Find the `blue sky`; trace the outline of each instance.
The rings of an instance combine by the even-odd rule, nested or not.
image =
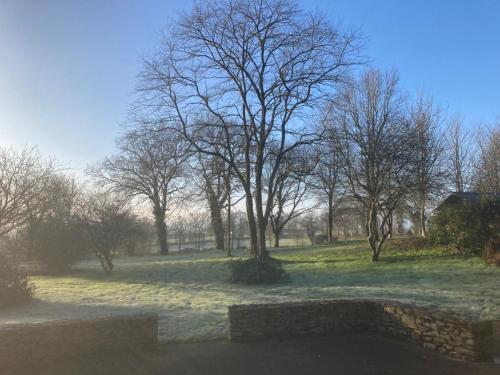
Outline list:
[[[141,57],[154,52],[158,45],[162,29],[180,9],[190,7],[192,1],[154,0],[0,0],[0,145],[19,147],[36,144],[44,154],[51,156],[71,167],[80,169],[112,152],[114,139],[120,132],[120,124],[125,118],[141,63]],[[431,94],[450,115],[459,114],[464,117],[468,126],[475,126],[481,122],[491,122],[500,116],[500,0],[397,1],[393,0],[303,0],[303,6],[327,12],[332,18],[352,27],[361,29],[366,37],[365,55],[372,59],[373,65],[383,69],[398,68],[402,87],[411,93],[420,92]]]

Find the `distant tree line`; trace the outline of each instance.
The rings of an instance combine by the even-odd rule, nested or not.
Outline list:
[[[459,117],[449,118],[430,95],[409,96],[400,86],[397,71],[384,72],[368,66],[362,54],[362,39],[358,32],[332,23],[323,15],[302,10],[294,0],[219,0],[195,5],[192,10],[179,16],[167,31],[156,55],[145,59],[125,133],[117,139],[115,153],[87,169],[93,184],[85,184],[58,169],[53,162],[45,160],[35,149],[0,150],[0,237],[18,238],[29,257],[37,257],[59,271],[89,252],[96,255],[105,271],[112,271],[115,253],[134,254],[134,248],[149,240],[151,223],[136,216],[138,206],[148,208],[155,230],[160,255],[188,248],[201,251],[209,240],[214,248],[230,256],[235,248],[248,247],[250,258],[268,259],[269,248],[281,246],[284,238],[297,240],[307,237],[312,244],[334,243],[338,238],[367,238],[373,262],[378,260],[386,239],[396,235],[428,236],[429,214],[447,192],[472,190],[488,193],[500,192],[500,123],[467,129]]]
[[[222,208],[229,212],[235,197],[243,200],[247,217],[250,255],[256,258],[268,258],[268,237],[273,235],[276,248],[284,229],[293,219],[324,208],[328,211],[326,236],[333,243],[335,215],[364,217],[363,233],[368,239],[374,261],[378,260],[385,240],[394,233],[396,220],[399,233],[408,219],[415,221],[418,235],[426,237],[429,212],[448,190],[498,191],[498,159],[495,155],[498,124],[469,136],[458,117],[448,122],[443,112],[430,96],[421,95],[413,100],[401,89],[397,73],[368,68],[357,74],[365,61],[361,54],[361,39],[356,32],[333,24],[323,16],[305,11],[292,1],[220,1],[194,5],[191,11],[180,16],[166,34],[157,54],[146,60],[139,81],[131,124],[145,133],[155,134],[161,129],[171,138],[182,139],[191,154],[185,164],[201,173],[198,191],[184,192],[191,199],[203,192],[206,196],[217,248],[222,249],[227,245],[221,239],[231,233],[230,226],[222,225]],[[312,237],[313,227],[310,222],[308,233]]]

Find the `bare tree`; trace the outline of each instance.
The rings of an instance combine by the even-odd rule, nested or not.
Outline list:
[[[477,166],[475,174],[475,186],[478,191],[488,194],[500,194],[500,123],[498,123],[492,127],[483,127],[480,131],[478,135],[480,139],[479,143],[479,154]]]
[[[183,217],[179,216],[178,216],[171,226],[174,234],[177,239],[177,244],[179,253],[182,249],[182,247],[186,241],[187,230],[186,225],[186,221]]]
[[[233,234],[231,237],[231,241],[236,243],[236,249],[240,249],[244,247],[245,234],[247,229],[248,225],[247,219],[245,213],[241,211],[235,211],[231,217],[232,222]],[[235,248],[232,245],[231,248]]]
[[[358,222],[357,218],[360,216],[359,211],[359,203],[356,201],[348,197],[340,197],[336,202],[333,213],[335,226],[336,226],[338,235],[342,234],[345,241],[352,235],[358,233]],[[333,236],[333,243],[336,239],[336,236]],[[329,215],[328,211],[326,215]],[[363,217],[365,216],[363,213]]]
[[[384,242],[389,234],[387,222],[403,197],[407,195],[412,183],[413,170],[412,149],[413,131],[404,116],[404,97],[397,91],[398,78],[395,72],[384,74],[375,70],[368,70],[359,80],[351,84],[336,97],[331,113],[334,118],[331,123],[338,127],[340,134],[342,164],[351,196],[362,204],[366,211],[366,226],[373,262],[378,260]]]
[[[297,148],[294,152],[289,153],[281,164],[278,172],[276,176],[274,200],[272,207],[269,221],[273,236],[275,249],[280,247],[280,237],[283,230],[289,221],[311,210],[313,206],[304,204],[310,195],[311,177],[311,173],[314,168],[314,163],[311,163],[308,152],[304,149]]]
[[[433,103],[432,99],[420,96],[411,110],[410,119],[415,132],[414,146],[413,149],[415,153],[415,193],[412,197],[412,202],[419,215],[419,220],[420,236],[425,238],[427,234],[426,226],[427,212],[432,202],[441,197],[446,187],[448,174],[445,168],[445,156],[446,148],[444,138],[440,131],[440,115],[439,111]]]
[[[328,243],[334,244],[334,216],[336,200],[341,196],[340,186],[342,181],[342,176],[341,159],[339,151],[338,137],[335,126],[323,124],[324,128],[322,131],[323,135],[322,139],[316,147],[318,151],[317,154],[318,163],[314,171],[313,187],[320,201],[324,202],[326,198],[327,205],[327,227]],[[327,122],[332,118],[327,118],[323,120]]]
[[[203,246],[202,244],[205,237],[205,233],[207,221],[208,221],[207,214],[205,211],[191,211],[189,216],[190,218],[190,223],[193,230],[194,240],[196,248],[198,251],[202,250]]]
[[[226,231],[224,226],[223,211],[228,202],[231,187],[228,167],[226,162],[221,157],[199,153],[198,156],[198,165],[203,181],[201,185],[202,189],[205,193],[208,203],[210,213],[212,229],[214,234],[214,238],[215,248],[219,250],[225,250],[225,237]]]
[[[29,218],[44,209],[41,198],[49,179],[54,174],[54,168],[53,163],[44,160],[36,148],[25,148],[21,152],[17,152],[12,149],[0,148],[0,237],[25,224]]]
[[[167,212],[172,210],[175,198],[186,186],[186,162],[190,156],[189,149],[181,136],[168,132],[160,126],[149,132],[143,132],[139,130],[130,131],[117,141],[118,153],[110,158],[106,158],[101,164],[90,169],[89,173],[116,192],[132,198],[137,196],[150,202],[155,221],[161,254],[168,254],[168,249],[166,219]]]
[[[449,168],[452,172],[454,190],[457,192],[462,192],[470,190],[473,178],[475,162],[474,151],[474,138],[472,133],[464,128],[462,120],[458,117],[454,117],[448,125],[448,148],[447,157],[449,164]]]
[[[308,214],[304,216],[301,220],[302,224],[309,239],[311,243],[311,244],[315,244],[315,239],[316,233],[319,227],[318,218],[314,213],[308,213]]]
[[[172,130],[181,132],[197,151],[224,158],[240,182],[245,195],[250,234],[251,254],[258,258],[267,256],[265,233],[274,200],[276,176],[283,158],[298,146],[311,142],[313,135],[306,125],[302,115],[310,114],[315,105],[342,81],[351,66],[358,62],[356,35],[341,28],[330,25],[322,15],[305,12],[292,0],[218,0],[196,4],[191,12],[185,13],[172,28],[159,54],[146,62],[139,89],[140,97],[138,107],[147,121],[154,122],[162,119],[171,124]],[[265,187],[263,173],[266,163],[271,172]],[[204,137],[207,127],[218,138]],[[272,144],[275,157],[272,162],[268,161]]]
[[[127,241],[131,234],[131,227],[134,223],[130,213],[130,208],[126,199],[107,191],[98,191],[96,192],[89,192],[84,202],[82,218],[87,230],[92,252],[97,256],[104,271],[111,272],[113,268],[113,259],[119,248],[126,245]]]

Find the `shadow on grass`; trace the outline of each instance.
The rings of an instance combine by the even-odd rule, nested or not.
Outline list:
[[[382,255],[379,262],[384,263],[406,262],[411,261],[417,261],[422,260],[420,261],[431,260],[467,260],[467,258],[462,257],[464,256],[449,254],[440,254],[437,253],[433,254],[423,254],[401,255]]]
[[[147,312],[155,312],[159,308],[153,305],[136,307],[132,306],[122,306],[103,304],[70,303],[41,300],[35,299],[29,303],[15,307],[8,308],[0,311],[0,326],[21,323],[37,323],[50,321],[73,320],[77,319],[86,320],[115,316],[119,316],[139,314]]]
[[[328,264],[329,263],[336,263],[340,261],[336,260],[296,260],[280,259],[280,261],[284,264],[307,264],[324,263]]]
[[[345,285],[350,286],[369,286],[427,284],[439,283],[449,280],[456,281],[465,271],[461,269],[450,272],[447,264],[439,265],[428,261],[455,261],[463,259],[452,255],[422,255],[411,256],[385,256],[378,262],[370,262],[368,255],[363,258],[337,256],[323,257],[312,259],[280,259],[292,279],[297,279],[306,284],[324,287]],[[159,264],[145,262],[140,264],[117,266],[111,274],[106,274],[98,270],[75,270],[69,277],[99,282],[118,282],[130,284],[155,285],[163,285],[176,284],[188,286],[208,285],[212,288],[219,284],[227,287],[230,274],[228,264],[231,260],[218,259],[200,262],[166,262]],[[482,269],[467,268],[467,278],[473,278],[482,274]]]

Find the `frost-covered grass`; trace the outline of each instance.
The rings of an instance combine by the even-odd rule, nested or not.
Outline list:
[[[225,335],[227,306],[232,304],[292,301],[326,298],[380,298],[404,301],[469,315],[474,318],[500,319],[500,268],[485,266],[479,258],[465,259],[444,254],[438,248],[406,253],[385,250],[379,263],[373,263],[364,241],[339,242],[335,247],[310,247],[281,249],[272,252],[273,256],[283,260],[291,279],[287,283],[269,286],[243,286],[228,283],[228,260],[220,253],[212,251],[199,254],[127,258],[117,259],[112,275],[105,275],[95,261],[83,262],[67,276],[59,277],[40,276],[32,278],[37,286],[35,302],[24,307],[0,312],[0,324],[19,322],[88,317],[115,314],[126,314],[138,312],[158,312],[160,316],[160,338],[169,341],[216,339]]]

